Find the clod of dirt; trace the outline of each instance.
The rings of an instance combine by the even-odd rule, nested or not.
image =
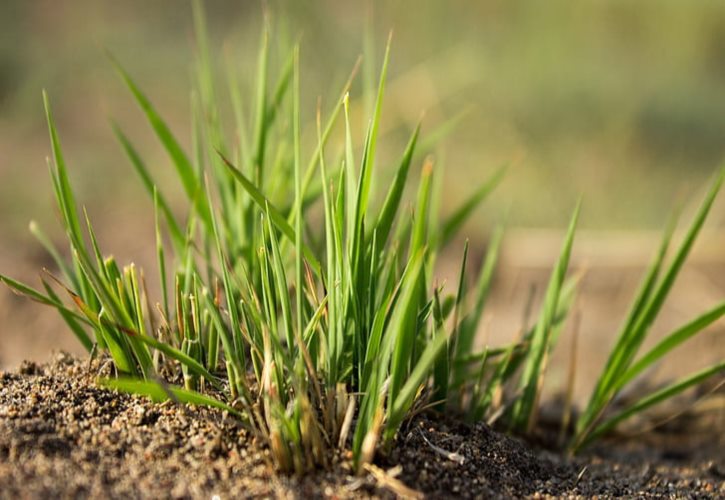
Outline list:
[[[394,492],[424,493],[428,497],[500,497],[617,496],[716,497],[725,495],[721,461],[716,446],[710,451],[667,458],[652,442],[642,448],[603,443],[587,456],[571,460],[552,453],[534,450],[522,442],[502,435],[481,424],[471,426],[440,416],[419,416],[402,429],[388,455],[380,456],[373,473],[361,478],[353,477],[345,459],[336,460],[331,471],[322,471],[300,478],[275,474],[268,451],[253,440],[228,414],[212,409],[152,403],[144,399],[96,387],[93,382],[104,363],[97,361],[90,364],[61,353],[48,365],[25,364],[16,372],[0,373],[0,498],[108,497],[113,498],[181,498],[316,497],[395,497]]]

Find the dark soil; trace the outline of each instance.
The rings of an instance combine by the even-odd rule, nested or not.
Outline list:
[[[155,498],[324,497],[388,497],[419,492],[429,497],[535,497],[546,496],[712,498],[725,496],[725,457],[721,454],[722,430],[705,429],[706,441],[698,441],[697,435],[670,428],[671,435],[629,440],[627,444],[605,443],[572,461],[559,455],[534,448],[496,432],[482,424],[470,426],[450,419],[421,416],[404,426],[390,454],[379,457],[374,471],[363,477],[354,477],[346,460],[340,457],[332,469],[300,478],[275,474],[267,451],[222,411],[157,403],[95,387],[93,380],[104,367],[97,362],[91,365],[61,353],[48,365],[25,364],[16,372],[0,373],[0,498],[82,498],[86,497]]]

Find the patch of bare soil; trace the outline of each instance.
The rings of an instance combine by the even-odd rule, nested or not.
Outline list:
[[[633,445],[604,443],[583,457],[570,459],[532,447],[498,433],[483,424],[469,425],[445,417],[421,416],[405,425],[388,455],[380,456],[375,467],[364,477],[354,477],[347,461],[339,456],[330,471],[322,471],[300,478],[275,474],[267,451],[222,411],[169,404],[160,404],[96,387],[92,381],[105,368],[98,361],[90,364],[61,353],[48,365],[25,364],[16,372],[0,373],[0,498],[77,498],[94,497],[127,498],[163,498],[318,497],[388,497],[419,492],[428,497],[490,497],[591,496],[716,497],[725,495],[725,464],[710,430],[709,445],[675,447],[641,439]]]

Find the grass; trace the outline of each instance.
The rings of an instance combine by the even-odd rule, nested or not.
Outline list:
[[[429,157],[420,170],[415,203],[408,208],[404,203],[422,127],[416,127],[399,159],[394,177],[383,197],[373,192],[379,168],[376,156],[391,43],[387,44],[377,85],[362,92],[374,96],[364,142],[356,145],[349,116],[350,91],[356,68],[326,116],[318,105],[316,125],[317,144],[303,157],[299,49],[294,46],[273,83],[269,66],[269,27],[263,28],[254,96],[244,101],[233,76],[229,77],[236,132],[232,141],[222,128],[217,76],[212,67],[201,2],[193,3],[199,51],[192,127],[194,151],[188,156],[153,105],[119,62],[109,57],[165,150],[188,199],[185,218],[172,211],[167,197],[127,135],[115,124],[113,130],[153,204],[160,291],[150,295],[142,273],[132,264],[122,267],[100,250],[91,221],[75,199],[47,94],[43,94],[53,154],[50,174],[72,256],[68,262],[35,225],[31,229],[56,262],[62,276],[44,275],[42,292],[0,274],[0,279],[17,292],[55,308],[88,351],[108,351],[120,376],[100,383],[122,391],[225,409],[267,443],[280,470],[302,473],[311,467],[328,465],[335,450],[351,449],[355,467],[362,472],[380,447],[388,447],[405,419],[426,406],[460,412],[472,420],[504,420],[511,429],[526,434],[535,426],[538,404],[549,358],[569,313],[576,289],[576,278],[567,278],[579,211],[577,205],[534,326],[508,345],[472,351],[496,265],[503,230],[495,230],[471,292],[468,288],[468,243],[464,248],[457,291],[450,295],[434,278],[436,257],[501,180],[505,169],[498,170],[445,220],[437,213],[440,177]],[[663,263],[673,230],[668,231],[589,403],[577,424],[570,448],[578,450],[625,419],[723,370],[722,362],[657,391],[617,413],[606,412],[616,395],[648,367],[725,314],[725,303],[689,322],[641,357],[636,356],[702,226],[723,179],[722,169],[669,267]],[[330,144],[332,131],[342,129],[344,139],[337,149]],[[68,306],[55,290],[60,290],[75,306]],[[322,220],[316,220],[312,208],[320,207]],[[329,149],[341,152],[330,161]],[[253,103],[250,114],[241,103]]]

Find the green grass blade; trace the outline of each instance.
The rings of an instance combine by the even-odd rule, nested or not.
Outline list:
[[[575,449],[575,451],[611,430],[622,421],[645,410],[650,407],[667,400],[688,389],[701,383],[711,377],[725,371],[725,361],[723,361],[693,374],[646,396],[620,412],[606,420],[598,426]]]
[[[236,180],[240,183],[257,205],[264,211],[269,207],[270,218],[277,228],[293,243],[296,241],[295,232],[286,219],[279,211],[244,174],[240,171],[227,159],[220,153],[220,156],[231,172]],[[319,262],[310,248],[303,244],[302,247],[304,255],[310,265],[319,277],[321,271],[321,267]]]
[[[618,368],[625,354],[626,346],[633,332],[633,328],[644,310],[656,286],[657,280],[661,272],[662,266],[676,226],[676,218],[673,217],[668,225],[659,248],[648,270],[636,296],[623,327],[620,332],[617,342],[611,352],[603,372],[598,381],[587,408],[582,417],[580,424],[590,419],[600,403],[602,395],[610,388],[612,383],[621,372]]]
[[[219,265],[221,269],[222,279],[231,326],[232,337],[240,334],[240,323],[239,314],[236,305],[236,299],[235,288],[229,273],[227,257],[225,254],[221,236],[214,209],[210,204],[209,209],[212,219],[212,227],[216,248]],[[239,350],[232,347],[235,344],[224,342],[225,352],[231,362],[240,370],[244,367],[245,363],[243,350]]]
[[[290,53],[284,65],[274,91],[272,99],[267,108],[266,122],[268,129],[273,124],[289,87],[293,79],[293,74],[295,57],[295,53],[299,53],[296,46]]]
[[[398,213],[404,189],[407,182],[408,174],[418,138],[420,130],[420,122],[416,127],[409,141],[397,170],[374,227],[377,235],[377,244],[376,253],[383,249],[387,241],[395,218]]]
[[[158,190],[148,169],[138,153],[127,137],[114,122],[112,126],[115,135],[129,159],[131,163],[141,180],[149,195],[155,199],[164,215],[166,221],[177,252],[181,253],[181,250],[184,246],[185,237],[166,199]]]
[[[149,100],[115,58],[109,53],[109,58],[124,82],[130,90],[171,159],[188,198],[193,203],[207,229],[211,229],[211,221],[208,206],[200,195],[204,191],[201,183],[190,160],[168,127]]]
[[[448,398],[448,393],[450,373],[451,367],[449,362],[450,354],[448,347],[447,342],[445,352],[440,352],[434,363],[433,372],[433,400],[440,402],[437,406],[438,409],[443,409]],[[444,320],[438,288],[434,292],[433,314],[434,322],[434,339],[440,336],[447,336],[445,330]]]
[[[56,309],[72,332],[87,351],[91,352],[93,348],[93,342],[79,322],[79,318],[82,322],[86,322],[71,311],[64,308],[56,308]],[[60,303],[60,299],[59,298],[48,284],[47,282],[43,281],[43,284],[49,298]]]
[[[258,59],[256,107],[255,128],[255,150],[253,160],[254,160],[255,184],[261,187],[263,183],[264,159],[266,148],[267,131],[268,129],[266,124],[267,114],[267,93],[268,39],[268,29],[265,22],[263,29]]]
[[[164,342],[158,340],[150,336],[141,334],[137,332],[128,329],[122,328],[122,331],[132,338],[138,340],[151,347],[160,351],[168,357],[177,361],[182,365],[186,367],[195,374],[205,378],[212,386],[221,391],[222,387],[218,380],[198,361],[180,350],[175,348]]]
[[[60,141],[53,118],[47,93],[43,90],[43,98],[45,109],[47,124],[49,130],[53,154],[54,163],[56,168],[54,176],[58,200],[62,212],[63,218],[70,236],[78,242],[83,241],[79,217],[73,194],[68,178],[66,166],[60,143]]]
[[[73,287],[78,288],[79,284],[75,275],[61,256],[59,251],[47,236],[40,228],[35,221],[31,221],[29,225],[29,229],[31,233],[41,244],[52,258],[67,280],[71,283]]]
[[[595,392],[586,410],[582,415],[577,423],[577,435],[575,439],[575,444],[582,441],[592,429],[596,419],[604,410],[610,401],[616,396],[617,391],[615,387],[617,375],[625,372],[632,363],[652,324],[661,311],[662,306],[672,287],[705,221],[725,177],[725,166],[719,171],[673,259],[656,288],[651,292],[650,296],[621,342],[616,346],[615,351],[605,368],[602,381]]]
[[[390,370],[390,382],[388,412],[388,417],[408,375],[415,337],[416,321],[418,310],[418,284],[423,268],[425,249],[423,248],[412,256],[404,275],[400,295],[395,307],[395,311],[386,330],[384,341],[389,347],[383,351],[392,350],[392,356]],[[382,362],[391,355],[383,354]]]
[[[361,173],[358,197],[358,210],[360,214],[366,213],[367,209],[370,186],[372,181],[375,157],[383,99],[385,89],[392,37],[392,32],[387,44],[378,86],[378,90],[373,114],[368,135],[368,140],[365,146],[365,151]]]
[[[271,218],[267,211],[266,223],[267,237],[271,250],[272,274],[279,299],[279,303],[282,313],[283,327],[288,348],[293,350],[294,344],[294,333],[292,319],[291,306],[287,292],[288,284],[281,253],[277,239],[272,225]]]
[[[565,239],[556,267],[552,273],[544,300],[541,313],[531,340],[530,352],[522,374],[520,387],[523,391],[522,395],[516,402],[513,409],[513,424],[520,430],[528,430],[532,422],[540,386],[540,381],[543,376],[543,364],[545,355],[550,349],[551,334],[559,303],[560,295],[566,276],[577,223],[580,211],[581,203],[578,203],[570,222]]]
[[[160,230],[159,211],[159,198],[157,190],[154,188],[154,222],[156,249],[157,263],[159,274],[159,284],[162,293],[163,309],[166,318],[169,318],[170,314],[169,304],[168,283],[164,245]]]
[[[615,391],[619,390],[641,373],[679,345],[701,332],[705,328],[719,319],[725,314],[725,303],[722,303],[705,313],[668,335],[643,356],[616,380]]]
[[[21,282],[4,275],[0,274],[0,282],[3,283],[12,290],[35,301],[44,305],[50,306],[66,314],[70,315],[74,318],[90,325],[91,323],[77,313],[65,307],[61,301],[43,294],[37,290]]]
[[[416,203],[416,208],[415,212],[409,252],[410,256],[414,255],[421,249],[426,246],[431,188],[431,180],[433,168],[432,163],[429,159],[424,165],[422,169],[420,183]]]
[[[302,183],[302,192],[307,192],[314,177],[315,168],[320,159],[321,153],[327,142],[340,113],[343,108],[346,96],[351,86],[360,64],[360,59],[359,57],[348,79],[343,87],[342,91],[325,125],[324,130],[319,138],[317,146],[305,170],[305,174]]]
[[[722,168],[710,189],[685,237],[655,292],[634,327],[635,334],[627,347],[628,354],[625,364],[629,364],[644,339],[647,330],[659,313],[663,304],[677,277],[705,221],[725,177],[725,168]]]
[[[477,282],[474,306],[472,311],[462,322],[457,340],[457,350],[456,357],[461,356],[471,352],[474,339],[478,329],[483,312],[497,262],[503,234],[503,229],[499,226],[494,232],[489,243],[485,259]]]
[[[453,334],[452,333],[453,344],[452,353],[454,354],[462,350],[458,348],[459,334],[459,330],[460,326],[459,321],[463,302],[464,302],[467,291],[466,284],[466,269],[468,262],[469,241],[465,240],[463,255],[461,262],[461,266],[453,311],[453,318],[452,322]]]
[[[154,381],[129,378],[119,378],[117,379],[100,379],[98,382],[100,386],[118,391],[136,395],[146,396],[156,403],[162,402],[174,398],[178,403],[212,407],[226,411],[240,419],[247,420],[245,416],[230,406],[218,400],[194,391],[189,390],[174,386],[159,383]]]
[[[295,231],[295,284],[297,328],[298,335],[302,335],[303,331],[303,305],[302,301],[303,277],[302,271],[303,265],[302,218],[302,206],[303,200],[301,172],[300,145],[300,105],[299,101],[300,97],[299,78],[299,47],[295,47],[294,54],[293,103],[292,115],[293,129],[294,155],[294,175],[296,214],[297,212]],[[290,348],[294,345],[290,341]]]
[[[448,336],[444,334],[439,334],[432,339],[426,346],[421,355],[395,399],[386,431],[389,434],[394,432],[408,413],[414,402],[414,398],[423,382],[428,378],[434,367],[436,360],[443,351],[448,341]]]

